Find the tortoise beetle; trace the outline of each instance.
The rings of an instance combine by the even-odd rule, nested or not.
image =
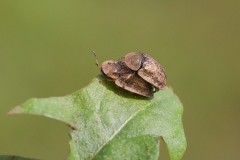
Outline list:
[[[96,59],[96,63],[98,67],[99,66],[102,73],[113,80],[117,86],[118,86],[133,93],[147,97],[152,97],[154,92],[165,87],[166,85],[166,80],[167,78],[164,70],[160,64],[151,57],[144,53],[136,52],[131,52],[124,56],[126,57],[116,61],[110,60],[104,61],[100,67],[97,60],[95,52],[93,52]]]
[[[158,62],[148,55],[144,53],[138,52],[131,52],[126,55],[125,54],[124,61],[126,66],[132,70],[137,72],[138,75],[146,81],[153,85],[154,86],[158,89],[163,89],[166,85],[167,77],[165,72],[163,68]]]
[[[133,71],[127,67],[126,66],[122,60],[115,61],[111,60],[106,60],[101,66],[101,72],[108,77],[110,77],[115,83],[118,86],[133,93],[147,97],[151,97],[153,96],[153,92],[152,85],[144,80]]]

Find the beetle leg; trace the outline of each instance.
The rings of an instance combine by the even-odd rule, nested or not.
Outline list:
[[[154,94],[155,92],[159,91],[159,88],[156,87],[152,85],[152,89]]]

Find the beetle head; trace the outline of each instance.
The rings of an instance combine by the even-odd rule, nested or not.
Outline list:
[[[117,63],[115,63],[117,62],[112,60],[108,60],[104,62],[103,63],[101,67],[101,69],[102,73],[113,79],[117,79],[119,76],[119,71],[121,70],[121,66]]]
[[[125,63],[127,67],[134,71],[136,71],[141,67],[142,63],[142,57],[143,57],[141,53],[137,52],[131,52],[127,54],[124,58]]]

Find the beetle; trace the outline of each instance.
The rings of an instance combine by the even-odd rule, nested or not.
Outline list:
[[[100,69],[103,75],[105,75],[110,78],[114,81],[116,85],[126,90],[131,92],[142,96],[149,97],[149,98],[153,96],[153,92],[154,90],[152,85],[143,79],[133,70],[132,70],[126,66],[124,60],[122,59],[116,60],[118,61],[108,60],[103,62],[101,66],[99,66],[98,60],[97,60],[95,52],[93,52],[96,60],[96,65],[101,68]]]
[[[158,62],[148,55],[144,53],[138,52],[131,52],[127,54],[126,54],[124,58],[125,65],[132,70],[136,72],[137,72],[138,75],[146,81],[153,85],[157,90],[159,89],[163,89],[166,85],[167,80],[167,76],[163,68]]]
[[[104,62],[103,63],[101,67],[101,72],[105,75],[113,79],[116,85],[120,87],[133,93],[147,97],[152,97],[153,95],[153,90],[152,85],[143,79],[133,71],[127,67],[126,66],[124,62],[125,61],[120,60],[116,61],[109,60]]]

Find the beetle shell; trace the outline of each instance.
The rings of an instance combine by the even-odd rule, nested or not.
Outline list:
[[[143,55],[141,53],[135,52],[131,52],[127,54],[124,58],[125,63],[127,67],[134,71],[137,71],[139,68],[140,70],[140,68],[142,64]]]
[[[114,80],[116,85],[120,87],[133,93],[147,97],[152,97],[153,93],[152,85],[143,79],[139,76],[133,71],[125,65],[124,61],[122,60],[115,61],[109,60],[104,62],[103,63],[101,69],[102,73],[111,78]]]
[[[153,92],[152,85],[144,80],[139,76],[137,74],[133,76],[130,76],[132,77],[126,79],[125,77],[121,77],[115,80],[115,84],[120,87],[133,93],[147,97],[151,97],[153,96]]]
[[[150,83],[156,87],[160,89],[164,88],[166,85],[166,83],[167,77],[163,68],[158,62],[151,57],[146,54],[137,52],[129,52],[124,58],[124,59],[126,66],[134,71],[137,71],[138,75],[144,79],[146,81]]]
[[[117,61],[110,60],[103,62],[103,63],[101,67],[101,69],[102,73],[113,79],[116,79],[120,77],[121,76],[128,76],[132,74],[134,72],[130,70],[130,69],[125,66],[123,61]]]

